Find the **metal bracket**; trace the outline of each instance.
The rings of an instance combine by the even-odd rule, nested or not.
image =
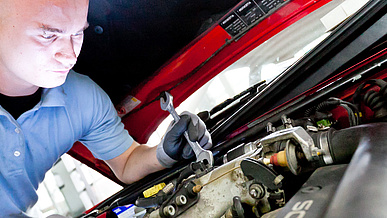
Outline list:
[[[306,132],[306,130],[301,127],[293,127],[291,128],[285,129],[277,131],[267,136],[260,139],[260,143],[264,146],[279,141],[285,140],[292,139],[299,143],[304,153],[307,160],[311,161],[315,160],[318,156],[317,152],[319,150],[318,149],[314,144],[313,140],[310,135]]]

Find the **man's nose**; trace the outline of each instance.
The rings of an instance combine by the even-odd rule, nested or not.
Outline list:
[[[59,48],[55,54],[55,59],[63,64],[67,69],[67,67],[69,68],[73,66],[76,62],[77,60],[77,56],[75,52],[75,48],[73,40],[70,36],[69,38],[64,38],[60,39]]]

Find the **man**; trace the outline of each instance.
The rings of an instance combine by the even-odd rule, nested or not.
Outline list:
[[[188,113],[177,123],[169,128],[161,143],[155,147],[149,147],[135,142],[124,129],[106,93],[87,77],[71,71],[80,52],[83,40],[83,31],[87,26],[88,0],[1,0],[0,5],[0,148],[0,216],[24,216],[24,212],[35,204],[37,200],[36,190],[44,175],[61,155],[69,150],[74,142],[78,140],[85,144],[97,158],[105,160],[119,179],[126,183],[134,182],[148,174],[171,166],[180,159],[192,157],[192,152],[182,138],[183,132],[188,129],[191,140],[197,140],[205,148],[211,147],[211,139],[202,121],[195,115]]]

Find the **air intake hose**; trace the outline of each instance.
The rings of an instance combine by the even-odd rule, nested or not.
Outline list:
[[[342,149],[347,148],[352,149],[353,146],[358,146],[355,152],[327,211],[324,217],[380,217],[387,214],[387,208],[385,205],[387,201],[387,193],[386,189],[387,175],[387,123],[375,123],[337,131],[332,136],[330,142],[332,145],[332,156],[341,160],[341,155],[345,153],[336,148],[336,143],[341,144]]]

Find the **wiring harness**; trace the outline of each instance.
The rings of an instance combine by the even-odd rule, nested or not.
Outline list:
[[[320,103],[316,106],[309,109],[305,111],[305,117],[308,117],[312,115],[316,115],[317,113],[322,112],[328,111],[339,106],[340,106],[346,110],[348,114],[349,121],[349,125],[351,126],[355,126],[361,124],[360,115],[358,108],[355,104],[336,98],[332,97],[327,100]]]
[[[383,118],[387,116],[387,111],[386,107],[387,99],[387,82],[381,79],[373,79],[365,82],[358,87],[355,92],[353,96],[353,101],[355,105],[359,108],[360,108],[361,101],[362,102],[373,111],[374,111],[375,115],[374,116],[378,119]],[[373,89],[375,86],[380,88],[379,91]]]

